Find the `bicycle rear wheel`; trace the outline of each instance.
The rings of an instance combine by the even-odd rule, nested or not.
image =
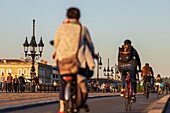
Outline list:
[[[125,96],[125,110],[128,111],[129,103],[128,97],[127,99]]]
[[[77,113],[78,111],[76,107],[76,99],[75,101],[76,97],[76,93],[75,95],[76,91],[76,90],[73,86],[72,84],[71,86],[72,82],[68,82],[66,83],[65,92],[65,96],[64,94],[65,100],[65,107],[64,105],[65,109],[65,113]]]
[[[157,97],[159,97],[159,86],[157,84]]]
[[[146,87],[146,97],[148,100],[149,96],[149,87],[147,82]]]
[[[132,103],[130,99],[126,98],[125,99],[125,110],[127,111],[132,109]]]
[[[126,92],[127,91],[125,94],[125,110],[127,111],[132,109],[132,101],[131,103],[132,96],[131,92],[128,91],[132,88],[127,88]]]

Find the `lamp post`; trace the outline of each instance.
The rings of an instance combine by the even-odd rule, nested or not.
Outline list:
[[[101,69],[102,63],[102,58],[99,54],[99,51],[97,54],[97,82],[99,82],[99,69]]]
[[[118,72],[118,65],[116,64],[112,67],[114,70],[114,78],[116,81],[116,77]]]
[[[32,65],[30,74],[31,76],[31,83],[32,85],[32,81],[34,74],[35,76],[35,65],[34,67],[35,60],[40,59],[38,58],[42,56],[42,54],[44,45],[42,40],[42,36],[38,45],[39,54],[35,52],[37,52],[37,44],[35,38],[35,21],[33,18],[33,36],[31,38],[30,44],[29,44],[26,36],[26,39],[23,45],[24,49],[25,55],[26,58],[30,58],[31,56],[32,60]],[[28,53],[28,50],[30,50],[30,53]],[[32,86],[31,84],[31,88],[32,90]]]
[[[113,72],[114,74],[113,69],[114,68],[110,68],[109,65],[109,57],[108,60],[108,66],[106,70],[105,66],[103,72],[104,72],[104,76],[108,76],[107,77],[109,81],[109,76],[113,76]]]

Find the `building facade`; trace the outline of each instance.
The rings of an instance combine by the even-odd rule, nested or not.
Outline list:
[[[32,62],[29,60],[25,61],[27,60],[17,59],[0,59],[0,74],[4,73],[6,79],[8,75],[8,72],[9,74],[10,72],[13,77],[16,75],[19,77],[19,75],[20,77],[23,73],[25,78],[26,78],[27,82],[31,82],[28,80],[31,79],[30,70],[31,72]],[[54,80],[58,80],[58,75],[56,68],[52,67],[54,66],[48,65],[47,64],[47,63],[40,61],[42,62],[35,62],[34,67],[35,65],[35,72],[38,77],[39,77],[43,84],[53,83]],[[55,69],[56,71],[54,71]]]

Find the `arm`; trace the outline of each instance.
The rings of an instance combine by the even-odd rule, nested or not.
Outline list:
[[[140,72],[141,68],[141,63],[140,58],[137,51],[134,49],[135,55],[134,55],[137,62],[137,64]]]
[[[60,42],[61,28],[62,27],[59,27],[56,33],[56,35],[53,43],[54,45],[54,50],[55,50],[52,56],[52,57],[54,60],[56,56],[56,52],[59,42]]]
[[[152,67],[150,67],[150,70],[152,77],[154,74]]]
[[[85,36],[85,40],[87,44],[87,45],[92,53],[93,57],[94,57],[95,52],[94,51],[94,47],[91,39],[90,34],[88,30],[84,25],[83,27]]]

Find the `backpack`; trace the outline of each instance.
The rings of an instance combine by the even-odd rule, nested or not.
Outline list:
[[[119,47],[118,57],[118,61],[121,62],[128,62],[132,59],[133,55],[133,49],[132,51],[133,47],[131,46],[129,46],[125,54],[123,46],[121,47]]]

